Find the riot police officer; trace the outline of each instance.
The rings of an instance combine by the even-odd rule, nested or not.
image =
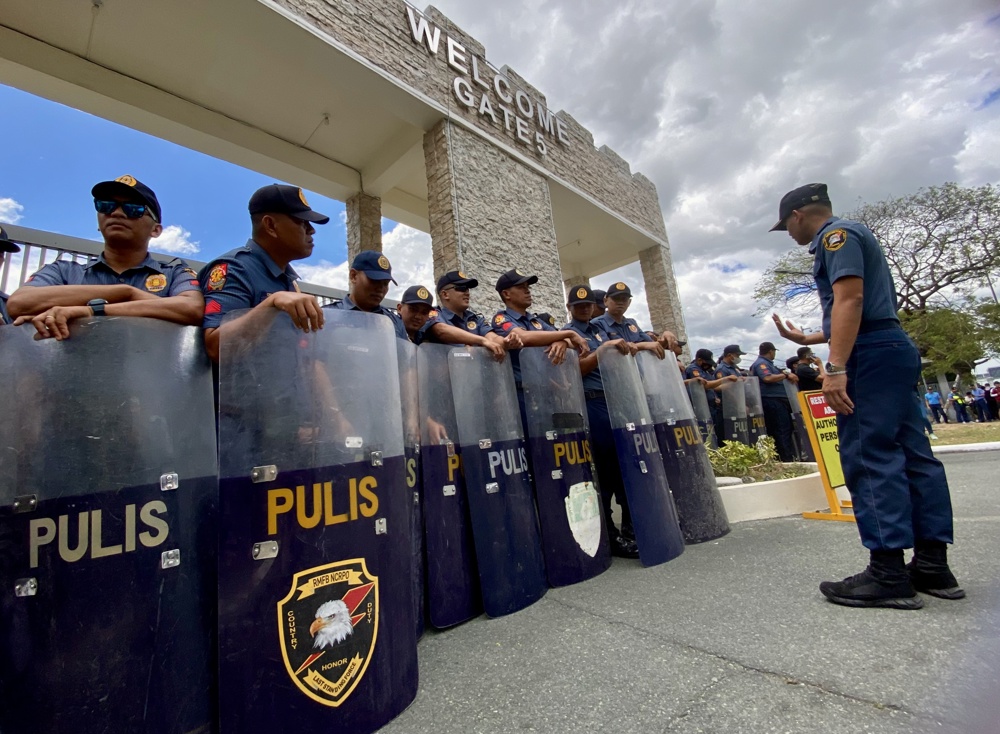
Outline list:
[[[767,433],[774,438],[776,451],[782,463],[795,461],[797,453],[794,445],[793,434],[794,428],[791,409],[783,381],[797,382],[797,378],[793,374],[780,370],[775,366],[776,348],[772,342],[766,341],[759,345],[758,357],[751,366],[750,373],[759,379],[764,417]]]
[[[112,181],[102,181],[92,188],[99,229],[104,240],[104,249],[98,258],[82,264],[67,260],[58,260],[43,267],[9,298],[9,314],[19,324],[31,321],[41,338],[69,338],[68,322],[73,319],[107,315],[151,317],[185,325],[197,325],[201,320],[204,304],[194,271],[178,258],[165,265],[149,255],[149,242],[163,232],[161,207],[153,190],[129,174]]]
[[[606,311],[603,315],[594,319],[598,326],[604,330],[610,338],[620,338],[635,345],[638,350],[652,351],[660,359],[665,359],[665,348],[661,342],[648,336],[638,325],[634,319],[628,318],[624,315],[631,303],[632,295],[629,286],[623,282],[616,282],[610,286],[604,299]]]
[[[591,319],[597,318],[604,315],[606,309],[604,301],[606,295],[606,291],[598,289],[593,290],[594,301]]]
[[[808,245],[815,258],[813,271],[823,310],[822,332],[807,334],[774,314],[773,319],[780,335],[802,345],[830,342],[822,389],[828,405],[837,413],[841,460],[861,540],[870,553],[870,563],[864,571],[839,582],[822,582],[819,590],[832,602],[852,606],[917,609],[923,606],[917,590],[950,600],[966,596],[947,564],[947,545],[953,542],[953,521],[949,489],[943,466],[933,455],[923,430],[917,396],[913,390],[921,371],[920,354],[898,322],[895,286],[886,259],[876,236],[863,224],[834,216],[826,184],[805,185],[786,193],[779,205],[779,222],[771,229],[786,231],[800,245]],[[904,567],[904,549],[914,547],[914,561]]]
[[[397,311],[404,325],[409,341],[419,345],[424,339],[426,333],[425,328],[433,311],[433,301],[429,291],[424,285],[414,285],[407,288],[401,297]]]
[[[259,189],[251,196],[248,206],[252,227],[252,236],[244,246],[232,250],[209,262],[200,273],[201,288],[205,296],[203,325],[207,353],[218,363],[220,338],[223,333],[252,333],[262,316],[274,309],[288,313],[295,327],[306,332],[322,329],[324,317],[316,297],[300,292],[297,283],[299,276],[290,265],[291,261],[309,257],[313,249],[314,224],[326,224],[330,218],[311,209],[301,189],[290,185],[272,184]],[[226,313],[242,309],[253,309],[239,319],[222,323]]]
[[[389,282],[396,283],[392,275],[390,262],[386,256],[374,250],[361,251],[353,260],[349,272],[349,293],[345,298],[323,308],[360,311],[382,314],[391,320],[397,337],[406,340],[408,338],[405,327],[399,314],[381,304],[387,294]]]
[[[636,349],[633,344],[622,339],[609,339],[601,328],[590,319],[594,294],[586,284],[570,287],[567,306],[573,319],[563,328],[575,332],[587,341],[591,351],[580,359],[580,364],[596,467],[600,485],[602,502],[613,555],[638,559],[638,550],[621,473],[608,407],[600,374],[597,353],[598,348],[616,348],[624,354],[634,354]],[[611,498],[616,498],[622,512],[621,532],[612,522]]]
[[[725,347],[723,351],[723,356],[716,366],[714,374],[719,383],[715,391],[717,414],[712,416],[716,420],[715,425],[718,445],[722,447],[724,440],[724,423],[721,419],[722,380],[730,378],[736,379],[746,375],[738,366],[741,356],[745,355],[738,345],[733,344]]]
[[[15,253],[20,252],[20,246],[9,240],[7,232],[0,226],[0,253],[8,252],[9,253]],[[8,314],[6,306],[9,296],[0,290],[0,326],[8,324],[12,322]]]
[[[448,344],[465,344],[484,347],[492,352],[497,359],[502,359],[507,348],[519,348],[521,344],[518,337],[511,335],[504,339],[495,334],[482,315],[470,310],[471,289],[478,287],[478,280],[467,276],[464,272],[456,270],[446,273],[437,280],[438,307],[432,310],[420,340]]]
[[[685,382],[694,379],[701,380],[706,392],[706,398],[714,425],[717,432],[717,438],[721,434],[723,422],[721,418],[721,398],[717,391],[725,380],[734,381],[740,378],[734,375],[728,375],[713,378],[716,367],[711,350],[703,348],[696,351],[695,358],[686,368],[684,372]],[[718,445],[722,445],[720,437]]]

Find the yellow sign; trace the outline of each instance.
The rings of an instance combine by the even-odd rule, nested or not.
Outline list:
[[[830,510],[803,513],[803,517],[809,519],[839,520],[851,522],[855,520],[851,502],[841,500],[835,490],[846,485],[840,458],[839,440],[836,412],[828,406],[822,391],[799,392],[799,399],[802,415],[817,462]],[[852,511],[845,513],[845,509]]]

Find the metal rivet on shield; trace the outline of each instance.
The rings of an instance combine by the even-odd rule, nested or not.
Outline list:
[[[420,503],[420,497],[419,492],[414,491],[413,496],[414,501],[414,505],[419,505]]]
[[[345,447],[348,448],[357,449],[363,447],[363,438],[355,436],[350,436],[345,438]]]
[[[551,441],[557,439],[558,435],[557,431],[553,430],[550,430],[545,432],[546,439]]]
[[[557,470],[552,470],[551,475],[552,479],[557,480],[562,478],[563,474],[562,470],[556,469]]]
[[[455,446],[454,442],[449,439],[445,441],[447,456],[455,456]]]
[[[486,483],[485,489],[487,494],[494,494],[499,492],[499,484],[496,482]]]
[[[383,466],[382,451],[372,451],[370,455],[371,466],[375,467],[379,467]]]
[[[277,477],[277,469],[276,465],[265,465],[252,468],[250,477],[253,483],[272,481]]]
[[[254,560],[261,560],[275,558],[278,554],[279,546],[277,541],[264,541],[266,542],[255,543],[252,548],[252,556]]]
[[[450,497],[456,495],[456,486],[453,484],[443,485],[443,495],[446,497]]]
[[[641,460],[639,462],[639,467],[641,471],[642,474],[648,473],[647,467],[645,461]]]
[[[24,578],[16,580],[15,584],[15,597],[27,597],[36,595],[38,588],[38,584],[36,578]]]
[[[387,522],[386,518],[380,518],[375,520],[375,531],[376,535],[383,535],[387,533]]]
[[[37,496],[32,494],[33,495],[24,495],[15,497],[13,501],[13,511],[15,514],[20,513],[30,512],[35,510],[37,506]]]
[[[179,478],[177,473],[166,473],[161,475],[160,480],[160,485],[161,491],[169,491],[176,490],[179,486]]]
[[[630,422],[625,424],[625,427],[627,431],[635,431],[635,424]]]
[[[181,553],[180,549],[173,549],[171,550],[163,551],[161,555],[161,569],[166,569],[175,567],[180,565],[181,561]]]
[[[488,449],[492,447],[492,441],[489,439],[480,439],[478,443],[480,449]]]

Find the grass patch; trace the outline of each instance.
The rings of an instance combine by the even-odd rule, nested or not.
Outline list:
[[[965,423],[933,424],[938,440],[932,441],[932,445],[954,445],[972,443],[995,442],[1000,441],[1000,420],[986,423]]]

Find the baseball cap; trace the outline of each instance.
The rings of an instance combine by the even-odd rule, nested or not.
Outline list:
[[[695,358],[700,359],[707,361],[713,361],[713,354],[711,350],[705,349],[704,348],[696,351]]]
[[[544,322],[549,324],[551,326],[555,327],[555,317],[551,314],[547,312],[544,312],[537,314],[538,319]]]
[[[525,275],[516,269],[512,269],[502,274],[498,279],[495,288],[499,292],[517,285],[525,284],[532,285],[538,282],[538,277],[535,275]]]
[[[631,290],[627,284],[623,282],[616,282],[609,287],[605,296],[616,297],[614,296],[624,295],[630,297],[632,296]]]
[[[296,218],[318,224],[325,224],[329,221],[329,217],[312,210],[301,188],[293,186],[274,183],[260,188],[251,196],[248,206],[249,214],[278,213],[286,214]]]
[[[572,286],[568,289],[569,295],[566,303],[571,306],[583,303],[594,303],[594,292],[587,285],[580,285]]]
[[[0,252],[20,252],[20,246],[10,240],[6,231],[0,225]]]
[[[96,200],[112,196],[124,196],[134,200],[136,199],[149,206],[157,222],[162,222],[162,213],[160,205],[153,190],[134,177],[126,174],[121,176],[114,180],[100,182],[93,186],[91,193]]]
[[[738,345],[727,345],[723,351],[723,357],[729,354],[733,354],[744,355],[748,353],[742,351]]]
[[[388,259],[382,253],[372,250],[367,250],[359,253],[354,259],[351,264],[351,269],[357,270],[362,272],[372,280],[390,280],[396,285],[396,281],[392,278],[391,269],[391,265]]]
[[[677,340],[676,342],[678,347],[683,347],[687,345],[687,341],[681,340]]]
[[[599,304],[603,304],[604,299],[606,295],[606,291],[598,289],[592,291],[593,293],[594,302]]]
[[[768,231],[786,231],[785,222],[793,211],[807,205],[817,203],[831,204],[829,197],[826,184],[820,183],[812,183],[794,189],[783,196],[779,205],[779,221]]]
[[[433,302],[431,294],[425,286],[419,285],[414,285],[405,290],[400,300],[401,304],[411,304],[422,303],[432,307]]]
[[[766,341],[761,343],[760,342],[758,354],[764,354],[773,350],[777,352],[776,347],[771,341]]]
[[[446,286],[451,285],[465,286],[469,288],[475,288],[479,285],[478,280],[469,277],[463,272],[459,270],[454,270],[446,273],[438,279],[436,286],[436,291],[441,292]]]
[[[785,362],[788,369],[793,369],[794,367],[801,359],[797,356],[794,356],[787,358]]]

